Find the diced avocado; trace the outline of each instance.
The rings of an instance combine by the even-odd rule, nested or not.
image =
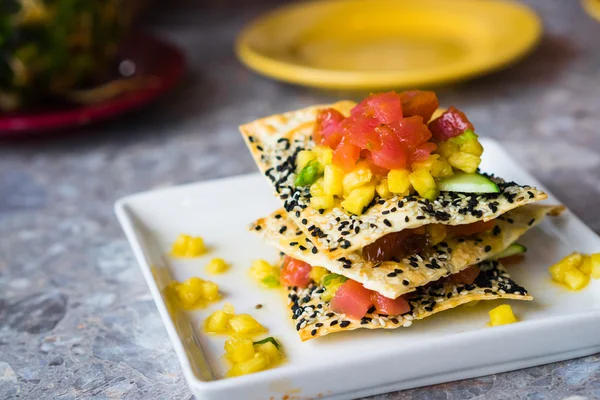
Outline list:
[[[310,185],[323,175],[323,169],[320,163],[315,160],[311,160],[297,175],[294,183],[296,187],[301,187],[305,186]]]
[[[267,337],[267,338],[257,341],[252,344],[257,345],[268,343],[272,343],[278,350],[280,347],[280,345],[277,340],[272,337]]]
[[[474,173],[472,174],[463,173],[459,172],[452,176],[441,180],[438,182],[438,186],[441,191],[472,193],[499,193],[500,191],[496,183],[483,175]]]
[[[518,243],[513,243],[510,245],[504,250],[493,257],[491,258],[495,260],[519,254],[524,253],[528,250],[527,249],[526,247]]]

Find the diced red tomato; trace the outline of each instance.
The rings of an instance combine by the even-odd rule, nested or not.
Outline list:
[[[415,90],[411,91],[407,91],[399,93],[399,96],[401,100],[402,109],[404,117],[408,117],[417,115],[422,117],[425,122],[428,122],[433,114],[439,106],[439,102],[435,93],[431,91],[424,91]]]
[[[433,136],[434,140],[438,141],[444,141],[461,134],[468,130],[474,130],[473,124],[469,121],[464,113],[452,106],[448,107],[450,108],[437,118],[430,122],[428,126]]]
[[[333,163],[341,167],[346,171],[351,171],[355,166],[360,156],[361,149],[357,146],[348,142],[344,137],[333,153]]]
[[[449,281],[455,284],[463,284],[465,285],[472,284],[478,276],[481,270],[476,266],[470,266],[470,267],[452,275],[448,276]]]
[[[387,125],[397,136],[404,145],[409,148],[414,148],[428,141],[432,136],[432,135],[427,126],[423,122],[423,118],[419,116],[411,116],[413,117],[403,118]]]
[[[381,314],[394,315],[400,315],[409,312],[411,309],[410,304],[403,297],[399,297],[395,299],[390,299],[376,292],[372,292],[371,296],[371,300],[376,309],[377,312]]]
[[[328,146],[335,149],[341,140],[343,135],[342,122],[345,118],[340,112],[332,108],[327,108],[329,109],[321,110],[317,115],[317,121],[313,133],[313,139],[315,143]]]
[[[488,221],[480,221],[469,224],[457,225],[447,227],[451,235],[456,237],[461,236],[466,237],[474,234],[488,231],[494,228],[495,222],[493,219]]]
[[[388,124],[403,118],[400,97],[395,91],[385,92],[386,93],[373,94],[366,99],[366,103],[367,113],[374,116],[378,120],[380,124]]]
[[[429,156],[437,147],[436,143],[430,142],[426,142],[417,147],[410,156],[409,159],[411,163],[426,160]]]
[[[311,280],[310,275],[312,268],[308,263],[286,256],[284,260],[284,264],[280,276],[280,281],[283,286],[295,286],[303,288],[307,287]]]
[[[349,317],[355,319],[360,319],[365,316],[368,310],[372,305],[371,295],[373,292],[363,287],[362,284],[352,280],[348,280],[339,287],[331,301],[330,305],[332,310],[338,313],[344,313]]]

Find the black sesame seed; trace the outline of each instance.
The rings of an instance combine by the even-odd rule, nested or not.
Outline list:
[[[302,251],[306,251],[307,249],[305,246],[301,245],[300,244],[299,249]]]
[[[331,322],[330,325],[330,326],[334,326],[338,324],[338,322],[339,321],[335,320]]]
[[[409,281],[405,279],[405,280],[402,281],[402,283],[404,286],[408,286],[410,283]]]
[[[407,222],[409,222],[409,218],[407,215],[405,218],[405,222],[409,223]]]
[[[322,327],[323,325],[323,323],[319,323],[321,322],[317,323],[314,325],[317,327]]]
[[[492,246],[488,245],[486,247],[485,245],[485,249],[484,247],[485,252],[490,252],[492,248],[490,247]]]
[[[535,218],[533,218],[529,221],[528,225],[530,226],[535,222]]]
[[[257,145],[256,148],[257,150],[262,151],[263,151],[263,147],[259,145]]]
[[[313,247],[311,251],[313,255],[314,254],[317,254],[318,250],[317,247]]]
[[[398,275],[394,272],[392,272],[386,275],[389,277],[395,277]]]
[[[259,231],[263,228],[259,225],[257,225],[255,228],[256,231]]]
[[[391,222],[387,219],[384,219],[383,221],[386,226],[390,227],[392,226]]]
[[[287,226],[284,226],[280,228],[279,233],[282,234],[287,230]]]
[[[340,323],[340,327],[344,328],[350,325],[350,321],[343,321]]]
[[[394,318],[391,318],[390,320],[392,323],[397,324],[399,323],[398,319]]]
[[[501,230],[499,226],[497,225],[495,225],[492,231],[492,232],[494,236],[498,236],[500,234]]]
[[[315,336],[317,332],[317,329],[313,329],[311,332],[311,336]]]
[[[418,220],[422,220],[426,219],[426,216],[422,215],[420,215],[415,218]]]

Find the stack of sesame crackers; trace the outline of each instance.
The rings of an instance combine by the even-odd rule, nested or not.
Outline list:
[[[498,186],[500,192],[487,194],[443,192],[433,201],[414,194],[383,199],[377,197],[361,215],[350,214],[339,205],[327,210],[313,208],[310,201],[311,195],[308,188],[294,186],[297,173],[296,157],[300,151],[314,148],[312,135],[319,109],[332,108],[347,116],[356,103],[344,101],[329,105],[314,106],[257,120],[239,128],[260,170],[271,183],[284,207],[253,223],[250,228],[285,255],[360,283],[365,288],[391,299],[402,297],[410,303],[410,310],[400,315],[385,315],[372,306],[361,319],[353,318],[332,309],[330,301],[322,298],[327,289],[322,282],[312,281],[307,287],[287,286],[291,316],[302,341],[340,331],[362,328],[375,329],[391,329],[410,326],[412,322],[472,301],[500,299],[532,300],[527,290],[512,280],[504,266],[495,258],[529,229],[540,223],[546,215],[557,215],[562,207],[533,204],[548,197],[545,193],[535,188],[489,176]],[[456,226],[494,220],[493,226],[488,230],[467,236],[450,236],[443,241],[404,258],[375,262],[364,256],[363,248],[390,234],[433,224]],[[476,264],[481,272],[472,283],[464,284],[451,277]]]

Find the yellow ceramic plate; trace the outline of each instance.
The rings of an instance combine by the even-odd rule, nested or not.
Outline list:
[[[527,53],[537,42],[541,33],[541,23],[536,14],[528,8],[516,2],[493,0],[341,0],[304,3],[283,7],[254,21],[241,32],[236,45],[236,53],[243,63],[261,74],[291,83],[327,88],[366,89],[431,85],[461,80],[503,67]]]
[[[593,17],[598,20],[600,20],[600,0],[582,0],[582,4],[587,13]]]

